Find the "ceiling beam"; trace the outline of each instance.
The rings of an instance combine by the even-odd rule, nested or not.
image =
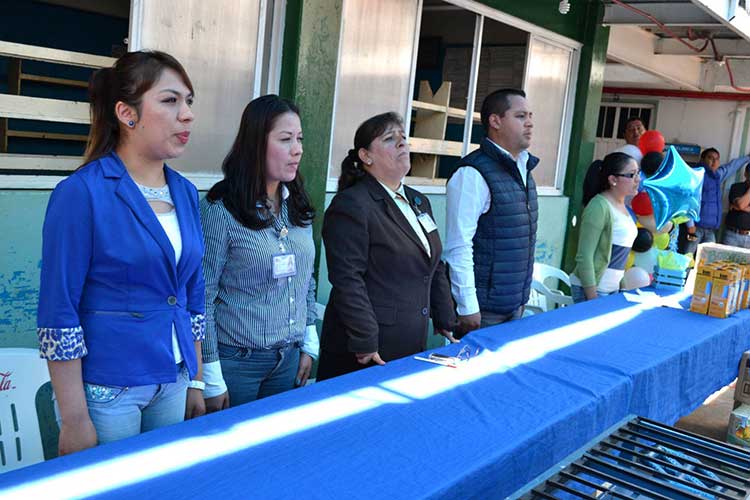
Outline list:
[[[670,38],[661,38],[655,41],[654,50],[654,54],[669,55],[697,55],[701,57],[714,58],[714,53],[710,45],[702,53],[697,54],[693,51],[677,40]],[[743,58],[750,58],[750,42],[743,39],[713,39],[719,54],[723,56],[729,56]],[[704,40],[698,40],[687,42],[699,48],[704,44]]]
[[[671,26],[683,26],[702,27],[719,26],[720,22],[702,9],[695,6],[688,2],[678,4],[665,2],[655,3],[646,3],[627,1],[628,4],[650,14],[664,24]],[[646,26],[655,24],[645,17],[616,4],[608,4],[605,8],[605,13],[603,23],[610,25],[635,25]]]
[[[693,4],[719,21],[744,39],[750,41],[750,14],[738,6],[738,0],[691,0]]]
[[[702,63],[700,58],[692,56],[660,55],[654,55],[654,47],[656,36],[642,29],[632,26],[612,26],[610,31],[607,57],[616,61],[655,75],[681,88],[692,90],[701,90],[702,82]]]

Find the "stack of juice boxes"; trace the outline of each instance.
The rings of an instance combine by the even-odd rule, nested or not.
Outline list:
[[[697,266],[693,295],[690,307],[691,311],[719,318],[725,318],[742,309],[750,308],[750,264],[745,264],[721,260],[709,263],[702,261]]]

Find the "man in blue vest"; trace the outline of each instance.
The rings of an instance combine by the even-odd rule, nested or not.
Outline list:
[[[457,306],[459,326],[456,332],[459,336],[476,329],[519,318],[528,299],[533,270],[537,220],[537,192],[531,172],[539,160],[528,152],[532,134],[532,114],[524,92],[517,89],[502,89],[489,94],[482,103],[481,118],[486,134],[478,149],[460,160],[458,167],[447,183],[447,228],[444,258],[449,267],[452,293]]]
[[[720,153],[714,148],[707,148],[701,153],[699,166],[704,167],[705,171],[701,200],[700,218],[698,222],[689,221],[686,226],[687,228],[685,241],[681,241],[680,250],[684,253],[695,253],[699,243],[708,242],[716,242],[716,230],[720,227],[723,210],[722,205],[722,184],[729,177],[733,175],[744,165],[750,161],[750,157],[743,156],[720,166]]]

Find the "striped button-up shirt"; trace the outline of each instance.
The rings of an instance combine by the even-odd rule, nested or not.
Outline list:
[[[272,226],[258,230],[249,229],[237,221],[228,211],[221,200],[212,203],[205,199],[201,200],[201,217],[205,240],[204,273],[206,284],[206,336],[202,346],[204,363],[218,361],[217,343],[235,347],[258,349],[272,348],[295,342],[303,343],[307,325],[315,326],[315,283],[313,273],[315,251],[311,226],[300,227],[292,225],[289,220],[286,199],[288,192],[283,189],[285,195],[281,205],[281,213]],[[296,274],[289,277],[273,278],[273,256],[287,252],[295,254]]]

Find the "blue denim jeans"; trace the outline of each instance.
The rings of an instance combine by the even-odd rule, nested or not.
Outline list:
[[[690,253],[695,254],[700,243],[712,243],[716,242],[716,234],[715,230],[700,227],[696,225],[695,230],[695,236],[697,238],[693,241],[687,241],[685,245],[685,253]]]
[[[727,228],[724,233],[723,244],[728,245],[749,249],[750,247],[750,235],[743,235],[735,232]]]
[[[172,383],[125,387],[84,383],[84,390],[90,417],[96,430],[99,444],[115,441],[155,429],[184,421],[189,374],[186,366],[182,363],[176,366],[177,374],[177,381]],[[56,400],[55,411],[59,426],[61,421]]]
[[[300,349],[295,343],[279,349],[254,349],[234,347],[218,344],[218,352],[223,376],[227,386],[231,406],[236,406],[295,388],[295,380],[299,365]]]

